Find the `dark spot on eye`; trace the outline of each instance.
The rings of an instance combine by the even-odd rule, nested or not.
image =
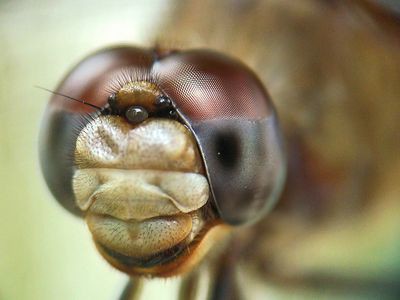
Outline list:
[[[236,134],[232,132],[221,132],[216,135],[215,142],[215,148],[217,161],[225,168],[230,169],[234,168],[237,164],[240,154],[240,149],[239,140]]]

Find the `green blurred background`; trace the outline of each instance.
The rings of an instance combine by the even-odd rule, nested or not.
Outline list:
[[[50,95],[33,87],[37,85],[53,89],[71,66],[90,53],[107,45],[122,43],[148,45],[154,42],[154,34],[170,2],[161,0],[125,1],[51,1],[47,0],[33,1],[12,1],[0,0],[0,191],[0,299],[115,299],[123,287],[126,277],[113,269],[102,260],[95,249],[85,224],[62,209],[52,198],[42,178],[38,163],[38,133],[43,112]],[[150,289],[150,293],[160,291],[156,289]],[[166,287],[165,281],[161,286]]]

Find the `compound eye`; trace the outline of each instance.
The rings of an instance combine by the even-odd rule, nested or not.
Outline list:
[[[92,119],[88,114],[96,113],[96,109],[76,101],[67,101],[64,97],[54,94],[47,108],[42,125],[40,137],[40,155],[41,165],[45,179],[51,191],[57,200],[67,209],[77,215],[83,215],[75,203],[75,198],[72,188],[72,179],[75,166],[72,159],[65,159],[74,157],[74,151],[77,137],[83,127]],[[130,47],[115,47],[96,52],[83,60],[72,69],[62,81],[55,91],[77,99],[83,99],[99,107],[104,108],[104,112],[109,111],[114,112],[116,104],[116,93],[110,94],[109,86],[112,75],[127,67],[139,70],[145,70],[150,69],[153,62],[153,54],[152,50]],[[143,112],[139,114],[143,119]],[[106,110],[107,106],[111,107]]]
[[[193,50],[172,54],[155,63],[154,70],[160,75],[161,87],[176,106],[177,112],[192,130],[198,142],[212,191],[213,201],[222,219],[227,223],[235,225],[255,222],[271,209],[278,197],[283,184],[285,172],[285,157],[283,152],[280,132],[274,108],[268,94],[255,74],[241,62],[216,52],[205,50]]]
[[[142,122],[148,118],[148,113],[146,109],[140,106],[133,106],[129,108],[128,108],[125,114],[126,117],[130,124],[137,124]]]

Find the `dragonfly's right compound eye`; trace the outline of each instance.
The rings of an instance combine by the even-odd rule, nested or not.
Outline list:
[[[268,94],[255,74],[241,62],[216,52],[207,50],[191,50],[172,54],[156,62],[154,67],[160,79],[162,89],[171,98],[177,109],[178,113],[192,131],[198,143],[209,181],[214,204],[224,222],[233,225],[239,225],[255,222],[265,215],[274,205],[279,196],[284,181],[286,164],[278,121],[271,101]]]

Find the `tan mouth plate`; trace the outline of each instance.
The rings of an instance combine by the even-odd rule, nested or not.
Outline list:
[[[73,186],[77,204],[81,210],[86,211],[90,208],[93,213],[109,215],[122,220],[143,220],[155,217],[173,215],[194,211],[205,205],[209,197],[209,187],[205,175],[193,173],[172,171],[150,170],[131,170],[100,168],[92,168],[90,169],[81,169],[76,171],[73,180]]]
[[[86,219],[87,223],[95,241],[108,248],[123,255],[139,259],[155,255],[160,252],[166,251],[174,247],[186,239],[190,234],[192,230],[192,219],[190,215],[185,214],[174,216],[154,218],[142,221],[126,221],[120,220],[107,216],[88,213]]]
[[[141,265],[151,265],[156,261],[160,261],[158,254],[166,251],[174,256],[176,251],[191,241],[202,227],[201,217],[197,211],[206,204],[209,197],[209,187],[206,179],[202,174],[153,170],[126,170],[99,168],[77,170],[74,177],[73,184],[78,206],[86,213],[86,220],[94,239],[110,256]]]

